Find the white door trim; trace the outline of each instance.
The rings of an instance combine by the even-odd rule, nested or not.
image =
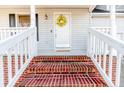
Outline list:
[[[55,28],[55,24],[56,26],[55,21],[55,15],[58,14],[65,14],[69,15],[70,18],[69,23],[69,27],[70,33],[69,34],[69,38],[70,44],[69,42],[70,46],[68,49],[69,50],[71,50],[71,31],[72,33],[71,28],[71,19],[72,21],[71,16],[71,12],[54,12],[53,21],[53,23],[54,27],[53,25],[54,29],[54,50],[57,50],[56,46],[56,42],[55,37],[56,39],[55,33],[56,35]]]

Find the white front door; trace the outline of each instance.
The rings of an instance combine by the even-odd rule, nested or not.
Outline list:
[[[54,20],[55,24],[54,22],[55,26],[55,29],[54,27],[55,31],[55,39],[54,37],[55,41],[55,46],[57,50],[57,48],[60,49],[70,48],[70,14],[58,13],[57,13],[53,16],[55,17]]]

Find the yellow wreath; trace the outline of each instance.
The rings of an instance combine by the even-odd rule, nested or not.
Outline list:
[[[67,20],[65,16],[61,15],[57,18],[57,25],[61,27],[65,26],[67,22]]]

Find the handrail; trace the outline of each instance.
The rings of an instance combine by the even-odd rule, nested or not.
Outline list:
[[[14,86],[15,83],[18,79],[22,73],[26,68],[30,61],[35,55],[36,57],[37,52],[37,48],[36,33],[36,28],[30,28],[32,27],[28,28],[27,27],[27,31],[25,31],[16,35],[12,37],[7,38],[6,40],[0,41],[0,85],[1,87],[6,86]]]
[[[94,63],[98,69],[100,73],[101,74],[108,85],[109,86],[119,86],[120,84],[120,76],[121,62],[122,56],[124,53],[123,54],[124,48],[124,42],[116,38],[112,37],[112,36],[97,30],[91,28],[89,32],[88,33],[89,36],[88,41],[88,54],[92,59]]]
[[[29,27],[0,27],[0,41],[3,40],[4,40],[9,37],[13,36],[17,34],[27,30]]]
[[[124,42],[122,42],[122,41],[107,34],[91,29],[93,30],[88,32],[90,32],[90,33],[96,36],[100,39],[105,42],[109,45],[116,49],[121,53],[124,53],[123,50],[124,52]]]

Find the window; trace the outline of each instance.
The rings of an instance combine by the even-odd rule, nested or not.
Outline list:
[[[16,18],[15,20],[15,14],[9,14],[9,26],[12,27],[16,27],[16,20],[15,22]]]
[[[19,21],[18,26],[21,27],[29,27],[30,25],[30,16],[28,15],[19,15],[19,20],[18,18]]]

